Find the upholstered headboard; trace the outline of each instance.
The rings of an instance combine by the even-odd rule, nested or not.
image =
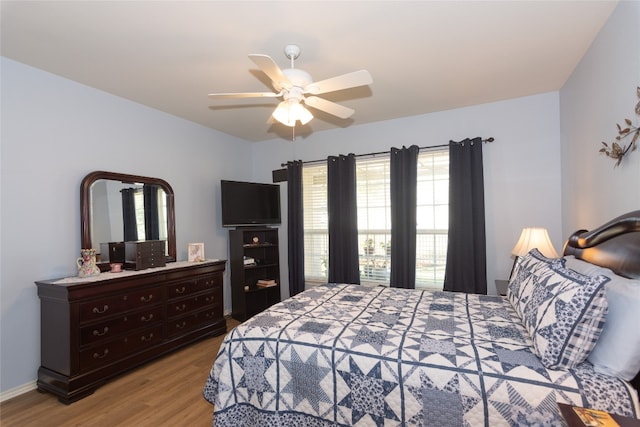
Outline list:
[[[565,244],[563,251],[564,255],[572,255],[589,263],[608,268],[621,276],[633,279],[640,279],[640,210],[622,215],[591,231],[580,230],[571,235]],[[640,391],[640,373],[632,381],[633,386]]]

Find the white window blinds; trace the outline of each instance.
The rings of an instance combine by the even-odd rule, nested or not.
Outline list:
[[[416,288],[443,289],[446,262],[448,231],[449,160],[448,150],[440,151],[420,152],[418,157],[417,186],[417,226],[416,249]]]
[[[327,168],[325,163],[318,165],[304,165],[302,173],[303,182],[304,236],[304,256],[305,280],[311,282],[326,282],[328,277],[328,221],[327,198]]]
[[[390,270],[390,250],[391,230],[390,187],[390,163],[389,156],[377,158],[360,159],[356,160],[356,183],[357,189],[359,262],[361,284],[389,284]]]
[[[418,158],[416,266],[416,288],[442,289],[446,264],[448,213],[448,151],[420,151]],[[389,284],[390,268],[391,219],[390,208],[390,158],[386,157],[356,159],[356,172],[359,257],[360,276],[362,284]],[[325,164],[315,165],[304,165],[303,170],[304,236],[305,242],[305,279],[310,282],[326,282],[328,264],[327,168]]]

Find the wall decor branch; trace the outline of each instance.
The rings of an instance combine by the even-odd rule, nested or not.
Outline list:
[[[621,162],[625,155],[630,151],[635,151],[637,147],[636,143],[640,134],[640,127],[634,125],[630,119],[625,119],[625,128],[619,124],[616,124],[618,131],[618,136],[615,137],[615,141],[609,146],[606,142],[602,142],[603,147],[598,151],[617,161],[613,167],[617,167]],[[636,115],[640,116],[640,101],[636,104],[635,111]],[[627,138],[632,136],[628,145],[623,145],[622,140]],[[637,89],[637,95],[640,100],[640,85]]]

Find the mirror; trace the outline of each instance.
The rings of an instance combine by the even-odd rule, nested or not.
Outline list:
[[[81,248],[93,248],[100,254],[102,244],[113,242],[148,240],[166,240],[165,262],[176,262],[174,194],[170,185],[162,179],[100,171],[89,173],[82,181],[80,191],[81,229]],[[123,218],[128,211],[128,222]]]

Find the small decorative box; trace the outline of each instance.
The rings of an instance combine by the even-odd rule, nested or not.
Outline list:
[[[125,268],[137,270],[142,270],[147,268],[160,267],[165,266],[165,240],[149,240],[145,241],[125,242]]]

